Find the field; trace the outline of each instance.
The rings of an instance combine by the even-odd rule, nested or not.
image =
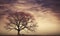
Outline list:
[[[60,36],[60,35],[18,35],[21,36]],[[17,35],[0,35],[1,36],[19,36]]]

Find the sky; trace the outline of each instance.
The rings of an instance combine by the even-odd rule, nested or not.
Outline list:
[[[0,34],[5,35],[13,35],[17,34],[17,30],[16,32],[15,30],[9,31],[4,28],[5,24],[5,23],[7,20],[6,21],[6,17],[9,13],[20,12],[25,12],[33,14],[33,15],[36,19],[37,24],[38,26],[36,30],[36,32],[29,32],[31,31],[27,32],[26,33],[27,30],[26,29],[20,32],[23,34],[27,34],[36,35],[59,35],[60,33],[60,0],[0,0]]]

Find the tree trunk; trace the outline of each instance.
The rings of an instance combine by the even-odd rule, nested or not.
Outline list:
[[[18,36],[20,35],[20,29],[18,25]]]
[[[18,29],[18,36],[20,35],[20,31]]]

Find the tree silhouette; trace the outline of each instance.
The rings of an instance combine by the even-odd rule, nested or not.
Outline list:
[[[20,31],[25,29],[25,28],[31,31],[35,31],[36,24],[35,21],[34,17],[29,13],[21,12],[16,12],[14,13],[10,13],[7,18],[9,22],[5,23],[7,24],[5,28],[11,30],[15,29],[16,30],[18,31],[18,35],[20,35]]]

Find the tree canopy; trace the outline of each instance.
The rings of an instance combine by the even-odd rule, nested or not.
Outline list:
[[[32,14],[23,12],[16,12],[14,13],[9,13],[8,18],[7,16],[7,20],[10,21],[6,23],[7,25],[6,24],[6,29],[13,30],[14,29],[18,31],[18,36],[20,33],[20,31],[25,29],[25,28],[31,31],[34,31],[36,26],[36,24],[34,16]]]

